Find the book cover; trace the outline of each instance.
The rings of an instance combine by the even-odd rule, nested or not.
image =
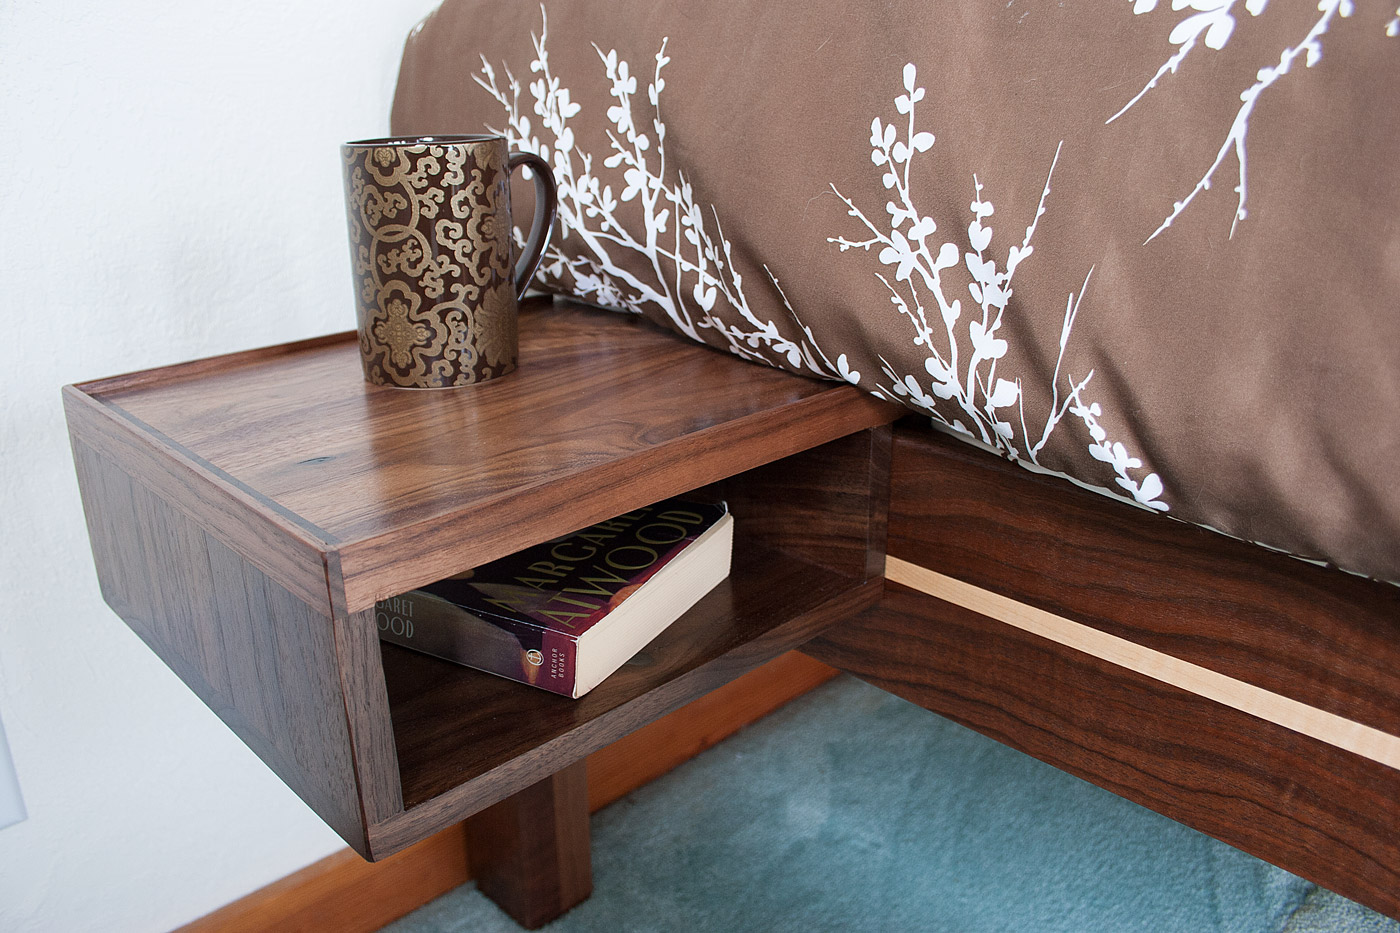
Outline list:
[[[381,639],[567,696],[580,696],[618,667],[728,575],[733,526],[725,505],[669,499],[532,547],[464,573],[378,603],[376,613]]]

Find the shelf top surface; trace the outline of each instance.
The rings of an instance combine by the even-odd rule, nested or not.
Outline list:
[[[76,386],[163,452],[241,491],[247,508],[263,508],[344,560],[350,607],[435,579],[423,573],[453,572],[643,504],[892,419],[894,410],[848,385],[805,379],[693,344],[635,317],[546,300],[527,301],[520,323],[520,362],[517,372],[476,386],[443,390],[409,390],[369,385],[363,380],[354,333],[222,357]],[[421,571],[384,576],[362,593],[350,594],[349,578],[391,562],[390,551],[410,543],[422,554],[446,548],[461,567],[428,560]],[[433,540],[470,530],[473,543]]]

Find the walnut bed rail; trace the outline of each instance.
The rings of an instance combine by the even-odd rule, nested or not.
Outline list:
[[[895,431],[885,595],[878,606],[808,642],[805,652],[976,730],[1382,912],[1400,914],[1400,591],[1145,512],[1027,471],[924,429],[901,426]]]

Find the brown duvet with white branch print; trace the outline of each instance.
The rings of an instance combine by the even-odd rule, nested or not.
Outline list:
[[[1021,463],[1169,515],[1365,575],[1400,581],[1400,14],[1391,4],[1321,0],[1121,0],[1111,3],[927,2],[770,4],[753,0],[531,4],[449,0],[409,37],[392,117],[395,134],[497,131],[551,163],[560,187],[559,221],[539,279],[545,287],[647,318],[749,360],[852,383],[930,416],[932,423]]]

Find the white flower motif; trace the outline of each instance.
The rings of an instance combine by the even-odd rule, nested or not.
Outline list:
[[[1002,358],[1008,351],[1007,341],[994,337],[994,331],[988,331],[982,322],[974,320],[969,323],[968,329],[974,351],[975,358],[982,360],[996,360]]]
[[[1217,170],[1232,152],[1237,164],[1237,205],[1230,233],[1232,239],[1240,221],[1247,218],[1248,135],[1250,118],[1261,95],[1289,72],[1297,59],[1302,55],[1304,67],[1311,68],[1322,59],[1322,38],[1337,19],[1349,17],[1353,11],[1353,0],[1319,0],[1316,7],[1320,14],[1301,41],[1282,50],[1277,65],[1267,65],[1258,69],[1255,83],[1239,94],[1241,105],[1211,165],[1189,193],[1173,204],[1173,209],[1145,242],[1149,242],[1167,230],[1201,193],[1210,189]],[[1196,12],[1179,21],[1168,36],[1168,41],[1178,48],[1140,91],[1105,123],[1111,124],[1130,110],[1169,73],[1176,73],[1198,42],[1215,51],[1223,50],[1236,29],[1235,8],[1240,0],[1173,0],[1172,9],[1176,11],[1188,7]],[[1244,7],[1251,16],[1258,17],[1266,8],[1268,0],[1245,0]],[[1155,10],[1157,0],[1135,0],[1133,14],[1138,15]],[[1400,10],[1387,29],[1388,36],[1400,33]]]
[[[946,240],[934,251],[930,239],[939,227],[917,204],[908,173],[914,158],[932,148],[934,136],[915,128],[916,105],[925,97],[912,62],[903,69],[904,92],[895,98],[895,110],[908,118],[902,130],[875,117],[870,124],[871,159],[892,195],[883,208],[889,224],[877,224],[838,189],[831,187],[865,231],[861,238],[829,237],[840,251],[873,251],[881,267],[893,267],[893,277],[875,272],[897,312],[913,326],[913,346],[923,349],[927,383],[914,373],[901,373],[881,355],[883,378],[866,387],[875,394],[929,414],[938,423],[970,436],[1012,458],[1039,466],[1039,455],[1067,414],[1076,415],[1090,434],[1090,455],[1112,466],[1115,485],[1145,507],[1166,511],[1161,480],[1152,472],[1139,482],[1132,475],[1143,466],[1121,443],[1110,442],[1098,421],[1102,413],[1098,403],[1085,403],[1081,396],[1093,376],[1093,370],[1078,381],[1068,376],[1065,397],[1061,398],[1060,378],[1067,343],[1090,277],[1067,301],[1055,370],[1049,388],[1050,410],[1037,435],[1030,431],[1025,414],[1026,385],[1021,378],[997,373],[1008,357],[1011,345],[999,332],[1012,303],[1014,272],[1033,252],[1032,240],[1050,192],[1050,183],[1061,152],[1057,148],[1038,205],[1020,243],[1011,245],[1002,264],[992,251],[995,232],[989,221],[997,211],[976,174],[965,248]],[[964,313],[961,300],[951,298],[954,275],[959,266],[967,270],[966,290],[974,303],[964,326],[957,326]],[[835,368],[856,385],[867,381],[840,355]],[[809,343],[822,360],[826,360],[810,329],[803,327]],[[932,305],[938,309],[939,318],[931,318]]]
[[[600,160],[580,146],[570,123],[584,112],[549,66],[547,13],[542,5],[540,34],[531,34],[534,51],[529,89],[541,134],[520,106],[521,85],[507,66],[501,82],[494,67],[483,57],[481,71],[473,79],[505,109],[507,127],[492,130],[506,136],[512,147],[537,153],[551,163],[558,185],[559,242],[551,244],[540,270],[544,283],[609,308],[632,311],[659,309],[679,332],[700,341],[709,330],[728,351],[749,359],[835,377],[844,376],[805,341],[787,336],[773,320],[763,320],[751,310],[717,213],[703,211],[685,174],[668,170],[665,148],[666,128],[660,109],[664,67],[670,62],[663,38],[646,91],[651,110],[650,133],[640,130],[633,104],[641,81],[617,50],[595,47],[613,102],[605,111],[610,152]],[[625,202],[642,216],[642,229],[629,229],[616,212]],[[613,184],[599,178],[611,171]]]
[[[890,245],[886,246],[879,254],[879,261],[886,265],[896,265],[895,277],[896,281],[907,281],[913,269],[918,264],[918,257],[903,234],[895,228],[890,235]]]

